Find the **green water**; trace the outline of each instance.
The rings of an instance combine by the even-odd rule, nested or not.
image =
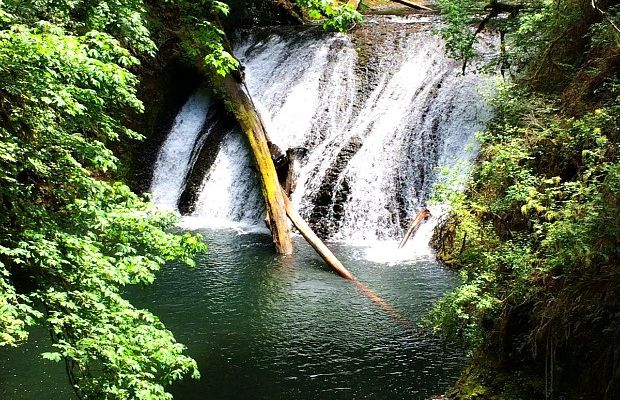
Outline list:
[[[200,258],[195,270],[175,265],[166,266],[153,286],[131,289],[129,295],[138,306],[148,308],[158,315],[197,361],[202,375],[200,380],[186,380],[171,389],[177,399],[424,399],[431,395],[443,393],[454,381],[464,362],[462,353],[415,327],[434,301],[455,284],[455,275],[430,260],[405,261],[391,264],[367,261],[366,249],[341,245],[332,247],[351,272],[379,294],[399,312],[401,318],[396,318],[374,304],[351,284],[332,273],[304,242],[296,240],[297,253],[291,257],[275,257],[268,236],[256,234],[237,235],[227,231],[205,231],[210,247],[209,252]],[[38,354],[48,349],[49,343],[44,330],[33,332],[33,340],[21,348],[0,351],[0,399],[47,399],[52,400],[73,399],[62,365],[40,360]]]

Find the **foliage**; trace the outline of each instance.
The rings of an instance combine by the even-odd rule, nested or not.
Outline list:
[[[592,26],[590,34],[594,45],[599,46],[613,46],[620,47],[620,5],[615,5],[617,6],[610,7],[608,11],[603,12],[604,19],[599,23]]]
[[[613,282],[620,280],[620,273],[617,269],[620,252],[620,99],[616,85],[611,85],[609,102],[577,118],[560,114],[558,101],[522,91],[516,85],[507,85],[492,102],[497,115],[480,137],[482,148],[479,161],[470,180],[467,193],[444,193],[443,200],[451,202],[452,214],[449,220],[451,243],[441,250],[442,257],[460,268],[462,284],[437,304],[430,317],[430,325],[454,338],[465,341],[473,350],[489,345],[496,352],[498,347],[515,357],[528,358],[549,340],[559,345],[570,346],[571,340],[582,335],[589,338],[590,348],[580,350],[596,361],[612,344],[604,338],[593,339],[600,331],[620,332],[617,322],[618,304],[614,299],[619,293]],[[504,327],[516,320],[525,320],[512,332]],[[609,375],[601,373],[602,379],[609,379]]]
[[[168,233],[174,216],[153,212],[149,203],[132,193],[127,186],[106,179],[118,162],[105,143],[140,137],[124,126],[127,110],[141,110],[142,106],[136,95],[137,78],[128,70],[139,62],[125,46],[149,53],[155,50],[143,21],[144,8],[141,1],[67,1],[0,1],[0,287],[0,345],[17,346],[27,338],[27,327],[35,323],[48,324],[54,339],[54,351],[42,356],[53,361],[65,360],[77,393],[88,398],[113,398],[170,399],[163,386],[186,375],[197,375],[196,364],[158,319],[148,311],[135,309],[122,295],[123,285],[152,282],[155,273],[167,260],[180,259],[192,266],[194,254],[206,248],[198,236]]]
[[[152,53],[156,50],[144,21],[145,7],[141,0],[100,1],[86,0],[59,1],[23,0],[3,0],[3,11],[11,15],[15,24],[24,24],[28,25],[40,21],[46,21],[56,26],[63,27],[78,35],[82,35],[92,31],[107,32],[122,41],[123,46],[137,51]]]
[[[614,35],[608,23],[618,16],[612,8],[609,13],[594,7],[598,3],[587,0],[521,0],[513,2],[470,0],[441,0],[437,3],[447,23],[439,32],[445,40],[448,54],[466,63],[474,57],[478,33],[485,29],[500,34],[501,44],[497,62],[504,69],[508,69],[513,75],[528,80],[536,86],[552,89],[566,81],[574,73],[588,43],[587,36],[593,24],[601,20],[601,13],[606,13],[609,17],[599,33],[603,36]]]
[[[463,194],[438,189],[437,194],[452,205],[452,212],[433,238],[442,260],[460,269],[463,284],[437,304],[429,320],[430,325],[450,336],[461,339],[489,359],[500,360],[518,370],[545,367],[547,372],[557,373],[555,383],[545,376],[546,398],[560,383],[577,388],[575,397],[614,398],[620,391],[615,379],[620,369],[606,361],[615,350],[611,336],[620,335],[619,281],[620,223],[619,176],[620,100],[618,8],[616,2],[573,0],[522,0],[515,2],[464,0],[441,0],[439,4],[447,22],[441,31],[450,55],[466,62],[475,56],[476,34],[487,28],[500,33],[501,42],[498,59],[503,71],[510,70],[513,83],[506,85],[491,102],[497,116],[479,136],[481,143],[480,158]],[[592,370],[575,376],[571,374],[585,366]],[[491,378],[485,384],[494,384]]]
[[[473,46],[475,39],[474,31],[472,30],[473,18],[470,12],[476,7],[481,9],[484,7],[484,3],[480,1],[474,2],[471,0],[439,0],[437,3],[446,22],[445,25],[439,32],[446,42],[446,52],[451,56],[457,59],[467,62],[475,56],[475,52]]]
[[[167,2],[174,10],[174,15],[180,16],[179,27],[183,39],[182,46],[188,56],[193,59],[202,58],[205,64],[217,74],[224,76],[238,68],[239,64],[225,43],[225,34],[219,22],[219,16],[228,16],[229,6],[225,3],[215,0],[202,0],[198,1],[180,0],[168,0]]]
[[[347,3],[339,3],[338,1],[324,0],[296,0],[296,3],[305,10],[310,18],[314,20],[318,20],[324,18],[322,25],[325,30],[345,32],[357,24],[361,23],[363,19],[360,13]]]
[[[190,1],[186,0],[167,0],[166,5],[173,10],[172,15],[179,16],[176,26],[182,39],[182,46],[185,54],[193,60],[202,59],[205,65],[221,76],[225,76],[239,68],[239,61],[233,56],[231,45],[227,41],[220,17],[228,16],[230,9],[228,4],[215,0]],[[327,0],[299,0],[295,2],[313,19],[324,18],[322,26],[326,30],[330,30],[344,32],[363,20],[361,15],[348,4],[341,4]]]

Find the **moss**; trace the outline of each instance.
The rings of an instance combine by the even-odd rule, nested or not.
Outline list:
[[[446,265],[451,266],[458,255],[462,250],[466,243],[466,238],[462,238],[461,240],[457,240],[457,234],[459,221],[454,214],[450,214],[441,221],[436,227],[433,233],[430,243],[431,247],[435,250],[437,260]]]
[[[462,373],[454,387],[447,394],[448,399],[461,400],[519,400],[540,398],[545,389],[545,385],[536,374],[524,372],[524,370],[515,366],[504,365],[487,352],[478,352],[473,358],[470,364]]]

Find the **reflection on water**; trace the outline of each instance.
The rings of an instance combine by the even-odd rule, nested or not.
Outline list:
[[[423,399],[446,390],[456,377],[464,361],[461,353],[414,327],[433,303],[456,282],[453,274],[431,261],[423,260],[384,264],[368,261],[364,256],[366,249],[338,245],[333,249],[351,272],[393,306],[411,325],[391,316],[360,293],[355,286],[333,274],[301,239],[296,240],[297,253],[291,257],[274,256],[268,235],[249,234],[240,236],[224,231],[206,231],[210,250],[199,259],[196,270],[174,265],[164,268],[154,286],[132,289],[129,295],[139,307],[150,308],[170,328],[198,362],[203,377],[198,381],[187,380],[171,388],[177,399]],[[25,347],[0,353],[0,399],[67,399],[71,396],[61,364],[51,364],[38,360],[38,354],[49,345],[43,331]]]

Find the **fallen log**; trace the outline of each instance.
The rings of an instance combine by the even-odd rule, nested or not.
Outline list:
[[[261,189],[265,202],[267,218],[275,247],[277,253],[285,255],[292,254],[293,249],[290,228],[287,220],[283,195],[269,147],[269,142],[265,127],[243,82],[242,74],[239,70],[239,74],[230,74],[223,77],[216,74],[211,74],[211,80],[238,122],[250,145],[261,185]]]
[[[359,291],[369,298],[372,302],[376,304],[384,310],[388,312],[397,319],[401,321],[405,321],[408,323],[409,321],[404,318],[400,315],[396,309],[389,304],[378,294],[374,291],[358,280],[354,278],[353,282]]]
[[[405,246],[405,245],[411,236],[419,227],[425,219],[432,215],[429,210],[425,208],[417,214],[416,218],[412,222],[410,225],[398,247],[399,249]]]
[[[313,231],[303,218],[298,213],[287,196],[282,189],[282,196],[284,200],[286,213],[293,224],[305,239],[334,271],[343,278],[350,280],[354,280],[353,276]]]
[[[429,11],[434,11],[433,9],[423,5],[406,0],[392,0],[390,1],[396,2],[415,9]]]
[[[286,219],[287,216],[309,244],[338,275],[353,282],[360,291],[376,304],[400,320],[404,320],[395,309],[382,299],[378,294],[356,279],[352,275],[312,230],[295,209],[279,182],[271,152],[281,153],[280,149],[273,145],[269,139],[268,133],[245,85],[243,70],[240,68],[229,75],[222,76],[209,71],[208,76],[237,120],[248,140],[257,168],[267,212],[266,221],[269,227],[276,250],[280,254],[291,254],[293,249],[290,228]]]
[[[360,2],[360,0],[348,0],[347,4],[353,8],[355,10],[357,10],[359,6]]]
[[[292,223],[299,231],[305,239],[315,250],[329,266],[333,270],[342,277],[353,282],[359,291],[384,310],[388,312],[395,318],[410,327],[411,323],[400,315],[397,310],[384,300],[381,296],[354,277],[344,266],[313,231],[305,221],[294,208],[289,198],[283,192],[287,214]]]

